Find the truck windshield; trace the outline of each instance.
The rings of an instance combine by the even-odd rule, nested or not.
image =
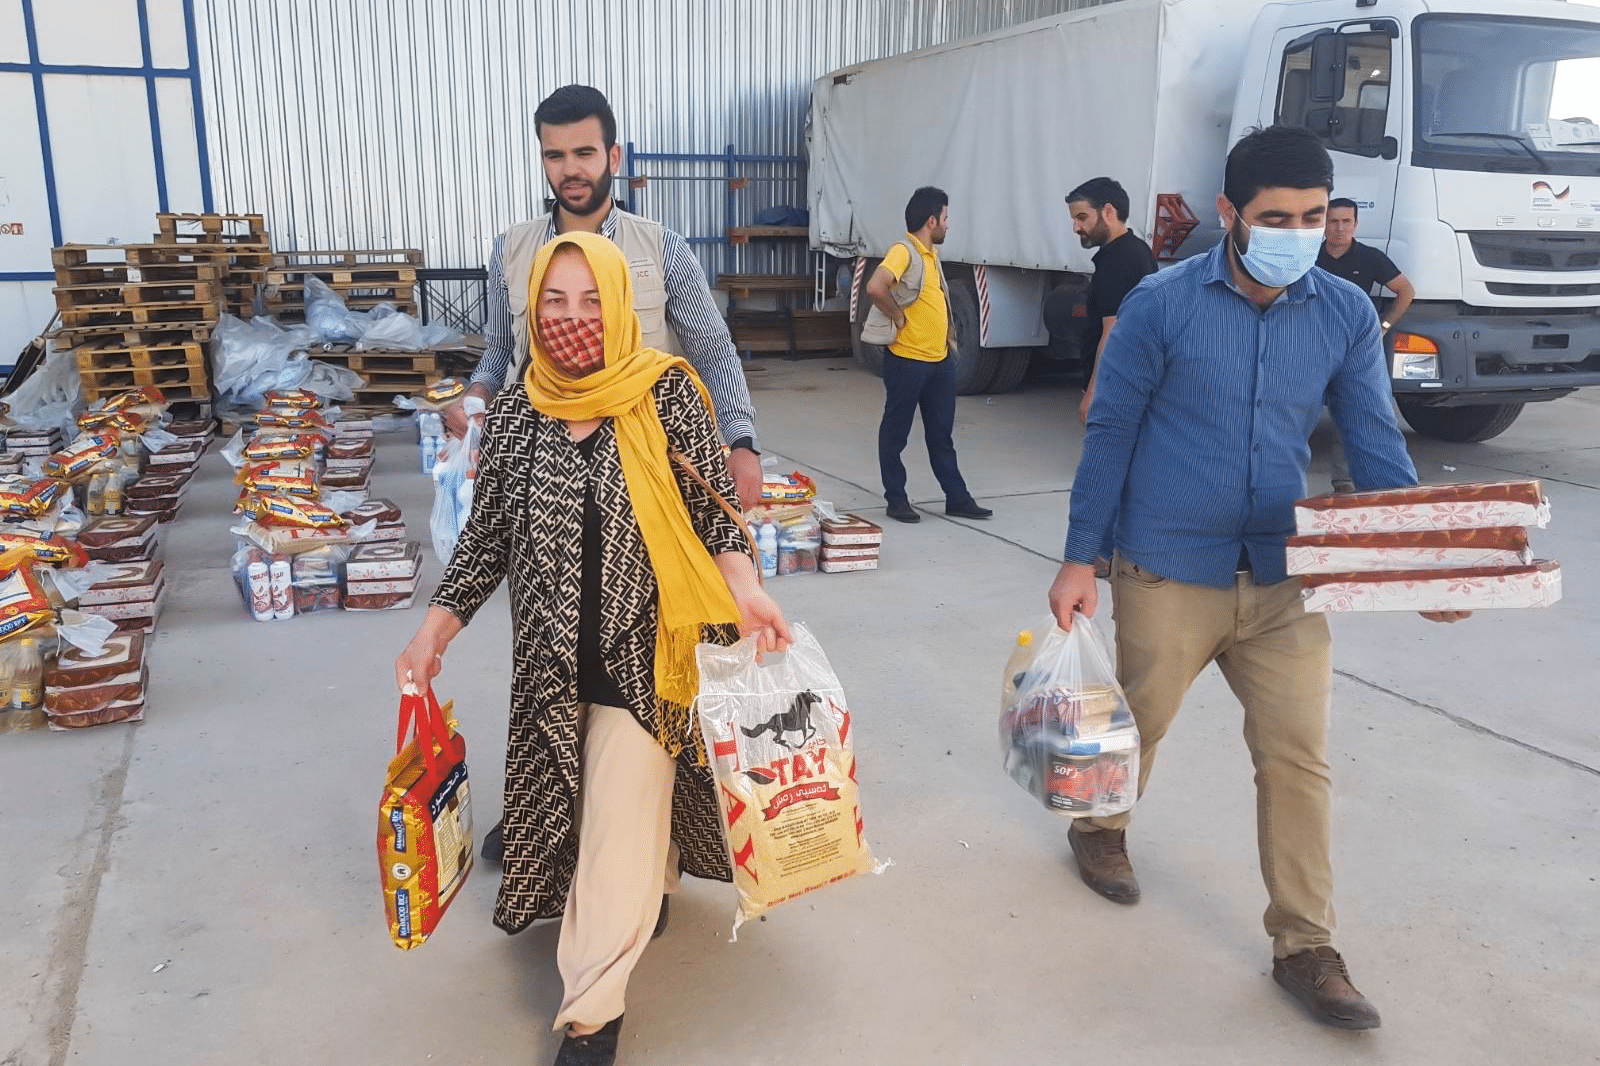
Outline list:
[[[1600,23],[1493,15],[1430,14],[1419,17],[1414,25],[1417,62],[1414,164],[1443,169],[1570,174],[1600,174]]]

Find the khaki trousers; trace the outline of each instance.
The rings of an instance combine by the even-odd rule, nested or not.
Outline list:
[[[580,726],[583,730],[582,779],[579,801],[579,854],[573,883],[567,897],[556,957],[565,995],[553,1027],[602,1025],[623,1014],[627,981],[653,935],[663,893],[675,890],[679,880],[677,847],[670,840],[671,809],[676,763],[627,710],[595,704],[580,708]]]
[[[1257,586],[1247,572],[1238,575],[1233,588],[1220,589],[1168,580],[1118,558],[1112,580],[1119,677],[1142,737],[1139,791],[1142,796],[1162,740],[1176,716],[1186,692],[1203,669],[1215,660],[1244,709],[1244,738],[1255,768],[1259,859],[1269,899],[1263,922],[1279,957],[1331,942],[1335,931],[1330,853],[1331,782],[1326,750],[1331,691],[1331,641],[1325,617],[1303,610],[1298,579]],[[1130,820],[1127,815],[1085,820],[1084,830],[1124,828]]]

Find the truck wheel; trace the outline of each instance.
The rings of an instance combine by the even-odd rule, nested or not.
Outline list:
[[[975,289],[967,280],[954,280],[949,283],[948,292],[957,333],[957,349],[953,356],[958,360],[956,371],[956,387],[958,395],[971,395],[984,391],[993,380],[998,370],[1000,350],[981,348],[978,305]]]
[[[1406,422],[1422,436],[1441,441],[1464,443],[1482,442],[1498,436],[1513,424],[1525,405],[1521,403],[1455,406],[1428,406],[1401,398],[1398,406]]]
[[[856,316],[850,324],[851,344],[853,355],[858,364],[876,376],[882,377],[882,350],[877,346],[864,343],[861,339],[861,333],[869,305],[869,300],[865,291],[866,282],[876,268],[877,262],[869,259],[867,269],[862,272],[858,289],[853,295],[856,309]]]
[[[985,391],[992,394],[998,394],[1013,391],[1021,385],[1031,366],[1033,354],[1032,349],[1023,346],[1000,350],[999,368],[994,378]]]

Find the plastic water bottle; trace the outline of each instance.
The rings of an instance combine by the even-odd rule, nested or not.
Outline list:
[[[426,474],[432,475],[437,462],[439,449],[442,442],[439,437],[429,435],[422,437],[420,442],[422,471]]]
[[[776,525],[770,521],[762,525],[757,537],[757,544],[760,556],[761,573],[766,577],[775,577],[778,571],[778,541]]]
[[[461,483],[456,489],[457,525],[457,537],[466,524],[471,512],[475,478],[470,476],[461,479]]]

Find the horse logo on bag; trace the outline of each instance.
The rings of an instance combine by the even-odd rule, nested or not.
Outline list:
[[[770,732],[775,743],[791,750],[799,750],[816,735],[816,728],[811,716],[811,709],[821,704],[821,697],[807,689],[797,694],[786,710],[775,715],[760,725],[740,729],[745,736],[753,739]],[[785,736],[791,733],[799,733],[801,738],[798,744],[790,744]]]

